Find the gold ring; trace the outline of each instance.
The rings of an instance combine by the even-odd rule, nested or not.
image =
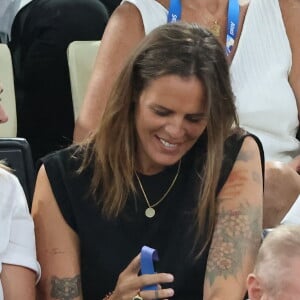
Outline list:
[[[131,299],[133,300],[145,300],[138,294]]]

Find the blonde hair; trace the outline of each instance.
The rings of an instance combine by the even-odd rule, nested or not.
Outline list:
[[[211,33],[197,25],[177,22],[172,24],[166,24],[159,27],[146,36],[134,53],[130,57],[117,80],[106,107],[101,124],[98,129],[87,143],[83,145],[84,153],[84,159],[81,171],[92,163],[93,167],[93,175],[91,183],[91,191],[99,200],[99,193],[101,193],[102,212],[106,217],[111,218],[117,217],[125,206],[129,193],[135,192],[134,177],[136,150],[135,107],[141,93],[151,81],[166,75],[177,75],[184,78],[195,76],[205,86],[208,112],[207,139],[207,155],[204,170],[200,175],[203,179],[203,185],[200,195],[196,221],[198,225],[199,233],[211,237],[215,221],[216,207],[216,192],[222,161],[224,140],[229,136],[233,124],[238,122],[230,83],[228,66],[223,48]]]
[[[5,169],[7,171],[11,171],[11,170],[5,163],[5,162],[6,161],[0,160],[0,168]]]
[[[259,250],[254,268],[254,272],[260,279],[265,288],[270,295],[274,296],[284,287],[286,280],[285,272],[290,268],[294,258],[300,260],[300,225],[293,225],[280,225],[271,231],[264,240]]]

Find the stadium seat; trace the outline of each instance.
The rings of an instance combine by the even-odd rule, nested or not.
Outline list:
[[[22,138],[0,138],[0,160],[2,160],[11,168],[13,172],[18,178],[24,190],[27,200],[29,208],[31,208],[31,205],[33,193],[35,178],[35,170],[33,162],[32,157],[30,146],[26,140]],[[1,128],[3,125],[1,123]]]
[[[68,46],[67,53],[71,86],[72,97],[73,103],[74,116],[75,120],[77,119],[84,97],[93,68],[100,43],[100,41],[74,41]]]

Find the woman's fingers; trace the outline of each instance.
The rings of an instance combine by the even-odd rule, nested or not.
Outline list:
[[[151,274],[139,275],[141,258],[140,254],[134,258],[119,276],[117,284],[115,290],[114,295],[119,299],[131,299],[136,294],[140,291],[142,298],[146,300],[161,299],[167,299],[175,294],[173,290],[169,288],[165,289],[162,289],[160,284],[169,283],[174,281],[173,275],[168,273],[159,273]],[[150,285],[158,285],[158,291],[142,291],[143,287]]]
[[[139,276],[138,281],[139,279],[140,286],[145,286],[158,284],[169,283],[174,281],[174,278],[172,274],[166,273],[154,273],[156,274],[147,274]]]
[[[133,273],[138,274],[139,270],[140,270],[140,266],[141,256],[139,253],[129,264],[123,272],[124,273]]]
[[[174,296],[174,290],[170,288],[166,288],[168,289],[162,289],[147,291],[142,291],[140,292],[140,296],[145,300],[162,299],[167,299]]]

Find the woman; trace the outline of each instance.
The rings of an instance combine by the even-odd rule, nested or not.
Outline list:
[[[91,139],[85,143],[55,153],[43,159],[44,165],[39,169],[32,211],[36,228],[38,255],[43,271],[38,290],[41,299],[100,299],[107,293],[106,299],[214,299],[244,299],[246,277],[251,269],[260,241],[263,190],[262,177],[263,156],[261,146],[256,138],[231,125],[237,121],[232,91],[230,85],[227,62],[222,48],[214,37],[207,31],[197,26],[178,23],[165,25],[150,33],[127,62],[117,81],[103,116],[103,122]],[[144,244],[157,249],[160,259],[156,266],[156,274],[139,276],[140,262],[139,251]],[[142,287],[158,283],[162,288],[157,291],[144,291]]]
[[[197,23],[213,31],[225,49],[229,47],[234,36],[233,48],[227,51],[239,119],[242,127],[257,135],[262,142],[267,160],[266,169],[266,179],[264,209],[264,227],[272,227],[279,223],[289,208],[300,193],[300,176],[296,173],[300,166],[300,159],[295,158],[300,154],[300,143],[296,138],[296,134],[299,127],[298,112],[300,101],[300,50],[298,46],[300,42],[300,18],[300,3],[296,0],[287,1],[281,0],[240,0],[240,6],[237,0],[181,0],[181,15],[176,12],[181,20]],[[155,1],[137,0],[124,0],[112,16],[104,33],[96,62],[94,73],[91,79],[81,112],[76,123],[74,139],[78,141],[87,136],[89,132],[95,129],[100,119],[113,83],[124,62],[140,40],[154,28],[167,22],[168,15],[173,15],[171,8],[180,0],[159,0]],[[236,26],[232,32],[232,24]]]
[[[35,300],[35,283],[39,276],[40,270],[36,257],[35,241],[33,223],[31,218],[29,212],[25,196],[21,186],[16,177],[10,173],[7,167],[0,161],[0,300]],[[0,103],[0,123],[6,122],[8,118]],[[3,91],[0,85],[0,93]]]

